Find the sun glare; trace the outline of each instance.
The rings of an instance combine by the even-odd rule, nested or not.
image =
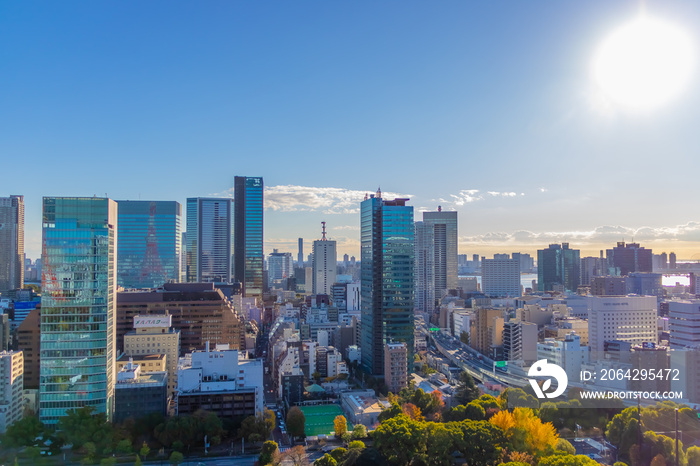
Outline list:
[[[614,102],[624,107],[636,110],[650,110],[678,97],[690,80],[694,64],[693,44],[689,35],[674,25],[643,15],[615,31],[602,42],[594,59],[593,72],[596,81],[604,93]]]

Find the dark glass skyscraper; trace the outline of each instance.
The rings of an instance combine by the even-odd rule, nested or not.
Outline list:
[[[234,184],[234,276],[242,285],[243,296],[250,297],[261,297],[263,289],[263,177],[243,177],[235,176]]]
[[[43,199],[42,265],[43,269],[40,350],[40,420],[47,424],[54,424],[69,410],[91,405],[99,413],[105,413],[110,421],[114,410],[116,263],[117,203],[107,198],[58,198],[48,197]]]
[[[381,376],[384,372],[384,347],[388,342],[405,342],[408,349],[408,367],[412,367],[414,348],[414,237],[413,206],[406,206],[406,199],[382,200],[380,191],[361,202],[361,337],[362,351],[361,360],[363,369],[369,373]]]
[[[566,291],[576,291],[581,282],[580,279],[580,269],[581,265],[580,256],[580,250],[569,249],[569,242],[560,244],[550,244],[548,249],[538,250],[538,284],[540,291],[554,291],[555,285],[563,286]]]
[[[180,281],[181,226],[181,205],[174,201],[118,201],[118,255],[117,284],[125,288],[147,288],[158,287],[169,281]]]
[[[187,282],[231,282],[232,198],[187,198],[187,232],[186,236]]]
[[[0,198],[0,291],[4,291],[23,288],[24,284],[24,205],[23,196],[14,195],[6,198]]]

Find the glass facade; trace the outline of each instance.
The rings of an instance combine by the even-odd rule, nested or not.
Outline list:
[[[414,348],[414,234],[413,207],[405,205],[406,199],[384,200],[378,195],[361,202],[361,320],[362,368],[373,375],[382,375],[384,371],[384,347],[388,342],[405,342],[408,349],[408,367],[412,367]]]
[[[11,196],[4,198],[0,198],[0,291],[19,289],[24,287],[24,205],[23,196]]]
[[[174,201],[118,201],[118,255],[117,284],[125,288],[148,288],[159,287],[167,282],[180,281],[181,227],[181,205]]]
[[[187,198],[187,206],[186,265],[188,282],[206,282],[227,283],[231,281],[232,198]]]
[[[576,291],[581,282],[580,277],[580,271],[581,263],[579,250],[570,249],[568,243],[550,244],[548,249],[538,250],[538,286],[540,291],[554,291],[557,286],[561,286],[568,291]]]
[[[264,187],[262,177],[237,177],[234,180],[235,214],[234,249],[234,270],[235,280],[242,282],[243,296],[250,297],[262,297],[263,287],[263,191]]]
[[[42,259],[43,264],[40,351],[40,418],[43,423],[54,424],[70,409],[91,406],[99,413],[105,413],[110,421],[113,415],[115,371],[114,361],[116,278],[116,253],[117,203],[107,198],[43,198]]]

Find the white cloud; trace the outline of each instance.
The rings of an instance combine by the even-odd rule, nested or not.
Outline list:
[[[484,193],[477,189],[470,189],[466,190],[462,190],[457,194],[448,194],[453,200],[447,200],[440,198],[439,201],[455,207],[459,207],[471,203],[484,200],[490,198],[513,198],[518,196],[518,193],[514,192],[487,191]],[[526,193],[520,193],[519,196],[524,196]]]
[[[374,194],[374,190],[363,191],[329,187],[314,187],[291,185],[280,185],[278,186],[270,186],[265,188],[265,208],[270,210],[286,212],[305,211],[320,211],[325,214],[354,214],[359,213],[360,205],[366,194]],[[382,197],[388,199],[399,197],[411,197],[411,195],[388,192],[383,192]]]

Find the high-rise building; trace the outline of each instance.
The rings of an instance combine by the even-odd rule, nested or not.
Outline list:
[[[187,243],[186,247],[187,259],[187,282],[231,282],[232,230],[232,223],[233,217],[232,206],[233,200],[228,198],[187,198]]]
[[[24,413],[23,398],[23,355],[22,351],[2,351],[0,354],[0,434],[5,433],[9,426],[23,418]]]
[[[417,311],[424,313],[432,313],[436,307],[435,276],[435,251],[434,230],[433,226],[424,222],[415,222],[415,307]]]
[[[423,212],[423,223],[433,229],[434,253],[434,266],[435,294],[438,299],[445,295],[448,290],[453,290],[457,288],[457,280],[458,276],[457,265],[457,258],[458,246],[457,242],[458,234],[458,220],[456,211],[445,211],[439,206],[437,212]]]
[[[618,242],[616,247],[606,250],[606,255],[608,266],[615,275],[625,276],[632,272],[652,272],[652,250],[642,247],[637,243],[632,243]]]
[[[262,297],[263,288],[263,177],[246,177],[236,176],[234,180],[234,193],[235,201],[234,218],[235,222],[234,237],[234,271],[235,279],[241,283],[244,297]]]
[[[541,291],[557,291],[558,288],[562,288],[567,291],[575,291],[581,283],[580,274],[581,268],[580,251],[578,250],[569,248],[569,243],[550,244],[548,248],[543,250],[538,250],[538,289]]]
[[[519,297],[522,293],[520,279],[520,260],[510,258],[509,254],[494,254],[493,259],[482,259],[482,291],[486,294],[495,297]]]
[[[277,249],[273,249],[273,252],[268,255],[268,278],[271,285],[276,280],[280,280],[292,277],[293,267],[292,253],[287,252],[285,253],[280,253]]]
[[[17,345],[19,350],[23,352],[24,366],[24,387],[27,389],[39,389],[40,359],[40,328],[41,308],[34,308],[22,322],[17,329]]]
[[[24,203],[23,196],[14,195],[0,198],[0,292],[23,288],[24,284]]]
[[[669,344],[672,349],[671,356],[671,367],[676,370],[679,380],[674,382],[674,389],[682,390],[685,398],[694,403],[700,402],[700,300],[685,300],[681,301],[670,301],[669,306],[669,319],[670,333]]]
[[[674,251],[669,254],[669,269],[674,270],[676,269],[677,257]],[[649,271],[647,270],[637,270],[640,271]]]
[[[602,261],[597,257],[591,256],[581,258],[580,277],[580,284],[584,286],[590,286],[592,282],[594,277],[604,275],[603,266]]]
[[[322,222],[322,239],[313,242],[313,294],[323,294],[332,295],[331,287],[336,282],[337,270],[337,252],[336,241],[326,239],[326,222]]]
[[[404,342],[407,346],[407,359],[408,367],[412,367],[414,348],[414,238],[413,206],[406,206],[407,199],[383,200],[379,190],[376,195],[368,196],[361,204],[361,313],[362,368],[372,374],[381,376],[384,372],[384,346],[390,342]]]
[[[298,261],[297,267],[302,269],[304,261],[303,256],[303,238],[298,238],[298,250],[297,263]]]
[[[55,424],[67,411],[91,405],[97,413],[104,413],[111,422],[114,406],[115,362],[115,315],[117,255],[117,203],[107,198],[74,198],[44,197],[43,202],[43,226],[42,259],[43,263],[40,362],[40,420],[46,424]]]
[[[589,308],[588,324],[589,328],[589,345],[592,352],[596,353],[596,357],[600,358],[603,353],[606,341],[616,340],[634,344],[652,343],[656,344],[658,339],[657,330],[657,298],[652,296],[588,296]]]
[[[117,282],[119,286],[126,288],[156,288],[169,281],[176,282],[180,281],[181,230],[181,204],[174,201],[118,201],[118,245]]]

